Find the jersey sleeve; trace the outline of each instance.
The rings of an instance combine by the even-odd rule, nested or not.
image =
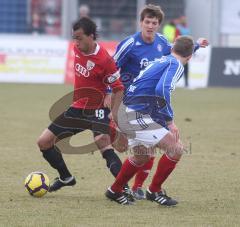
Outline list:
[[[163,115],[166,121],[170,121],[173,120],[174,114],[173,115],[173,110],[171,106],[171,93],[175,88],[175,86],[178,81],[181,77],[183,73],[184,69],[181,63],[178,62],[174,63],[171,60],[170,63],[168,67],[164,70],[163,75],[160,79],[156,87],[155,92],[156,96],[163,98],[165,101],[166,105],[158,111],[159,113]]]
[[[124,90],[124,87],[121,81],[120,80],[120,75],[119,70],[118,70],[114,61],[110,56],[108,60],[108,61],[105,62],[105,67],[106,65],[104,76],[105,74],[104,80],[107,85],[107,89],[106,92],[111,92],[111,91],[115,93],[116,92],[120,90]]]
[[[200,47],[200,46],[196,41],[194,44],[194,54]]]
[[[158,32],[158,36],[161,41],[162,45],[161,44],[162,48],[162,52],[164,56],[171,54],[172,44],[169,42],[168,41],[164,36],[159,33]]]
[[[116,53],[114,55],[114,61],[115,61],[118,68],[121,68],[127,61],[128,63],[129,55],[129,54],[134,42],[134,38],[133,37],[129,37],[121,42],[117,47]]]

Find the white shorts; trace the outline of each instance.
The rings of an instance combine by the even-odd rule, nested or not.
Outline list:
[[[170,132],[166,129],[164,128],[160,128],[162,129],[150,130],[136,131],[136,137],[132,139],[128,139],[128,144],[130,148],[137,146],[142,145],[148,148],[152,147],[159,143],[166,134]]]
[[[142,145],[148,148],[154,146],[160,142],[165,135],[169,133],[169,131],[165,128],[153,121],[153,119],[148,115],[143,115],[123,105],[121,105],[119,110],[118,117],[118,125],[121,131],[127,134],[128,140],[128,144],[130,148],[140,145]]]

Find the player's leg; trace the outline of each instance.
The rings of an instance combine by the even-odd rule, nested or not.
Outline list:
[[[54,183],[50,187],[49,191],[55,191],[59,189],[64,186],[71,186],[76,184],[76,180],[71,174],[67,167],[62,155],[62,154],[56,145],[57,141],[62,139],[73,135],[84,130],[84,128],[89,127],[88,124],[81,115],[82,115],[82,111],[78,109],[73,108],[69,108],[69,109],[57,117],[54,122],[50,124],[48,128],[43,131],[37,142],[38,146],[42,153],[44,158],[53,168],[57,170],[59,174],[59,178],[56,178]]]
[[[139,131],[135,131],[135,135],[134,139],[130,139],[129,141],[129,145],[131,146],[137,143],[143,144],[147,147],[153,147],[159,144],[160,140],[161,141],[161,145],[164,150],[169,151],[175,151],[176,145],[174,142],[172,134],[166,129],[157,124],[153,122],[150,123],[152,124],[148,124],[149,127],[145,130],[143,129]],[[158,202],[162,205],[175,205],[177,202],[169,197],[165,194],[164,195],[163,190],[159,189],[152,192],[148,189],[146,193],[146,197],[148,200],[155,201],[155,199],[158,199],[157,203]],[[167,164],[164,164],[164,168],[162,171],[160,166],[158,169],[154,177],[154,185],[155,181],[158,186],[159,184],[159,172],[161,173],[160,178],[162,175],[167,176],[167,170],[172,171],[176,165],[172,162],[167,162]],[[146,125],[146,119],[145,121],[142,117],[141,122],[141,124],[144,120],[144,125],[142,126]],[[177,158],[177,154],[174,154],[172,158]],[[165,160],[165,156],[163,156],[164,162]],[[149,117],[149,123],[151,119]],[[165,168],[166,165],[166,170]]]
[[[59,152],[59,151],[55,145],[56,139],[57,141],[57,136],[52,132],[48,129],[45,129],[39,138],[37,142],[38,145],[40,150],[41,150],[44,158],[52,167],[58,171],[61,178],[62,179],[64,179],[71,176],[71,175],[63,159],[61,152]]]
[[[125,199],[121,199],[123,195],[123,191],[122,190],[123,186],[127,184],[128,182],[145,163],[149,160],[150,156],[151,155],[145,154],[143,154],[143,155],[139,153],[139,149],[145,153],[145,149],[142,145],[142,147],[137,147],[137,151],[135,155],[125,160],[119,173],[115,180],[115,181],[111,187],[109,187],[105,194],[107,198],[121,204],[125,204]],[[134,153],[136,150],[136,148],[134,148]]]
[[[106,164],[111,173],[114,177],[117,177],[118,173],[119,173],[122,166],[122,163],[120,159],[113,149],[112,144],[109,133],[112,126],[110,126],[110,119],[108,118],[110,111],[108,108],[102,108],[102,109],[95,111],[99,114],[98,115],[92,119],[93,123],[92,128],[94,135],[95,142],[101,153],[102,153],[102,157],[106,160]],[[131,190],[127,184],[123,186],[124,192],[124,193],[128,198],[130,201],[134,201]],[[123,144],[124,150],[126,150],[128,145],[128,141],[126,137],[124,136]]]
[[[37,142],[39,148],[42,153],[44,158],[52,167],[58,171],[60,177],[55,179],[55,182],[50,186],[49,191],[55,191],[59,189],[63,186],[71,186],[76,184],[76,181],[74,177],[73,177],[68,169],[61,153],[55,145],[56,139],[57,141],[57,136],[52,132],[48,129],[45,129],[39,138]]]
[[[141,114],[137,113],[133,110],[125,107],[127,106],[122,106],[123,110],[121,111],[122,115],[119,118],[118,124],[122,131],[126,133],[129,138],[128,143],[130,147],[134,147],[134,153],[137,147],[138,152],[142,149],[143,153],[148,154],[148,148],[150,148],[158,143],[162,137],[168,132],[166,129],[163,129],[163,136],[161,129],[156,135],[156,129],[158,129],[159,125],[153,121],[150,117],[145,116],[144,120]],[[117,177],[113,185],[107,190],[106,195],[109,198],[117,202],[114,198],[114,194],[116,192],[118,196],[121,192],[121,188],[123,184],[127,182],[138,172],[142,165],[148,161],[152,154],[150,151],[150,155],[136,155],[136,153],[134,157],[128,159],[124,162],[120,172]],[[140,116],[142,120],[139,120]],[[160,138],[156,137],[160,135]],[[145,145],[143,146],[137,146],[139,145]]]
[[[153,166],[155,157],[151,157],[149,161],[143,165],[139,171],[136,174],[134,181],[134,183],[132,187],[132,191],[135,198],[139,200],[144,199],[145,199],[145,193],[142,188],[144,182],[147,178]]]
[[[118,175],[121,169],[122,165],[122,163],[120,159],[116,153],[115,153],[113,148],[111,144],[110,137],[108,134],[104,134],[96,135],[96,132],[94,138],[97,146],[102,154],[102,157],[106,160],[106,164],[112,175],[116,178]],[[127,201],[133,202],[134,200],[132,193],[127,183],[122,186],[123,194],[124,195],[118,195],[118,199],[119,198],[123,196],[127,198]]]
[[[134,156],[127,158],[124,162],[120,172],[119,173],[116,179],[111,188],[113,191],[117,192],[121,192],[122,190],[123,185],[125,185],[137,172],[150,158],[151,157],[147,154],[140,154],[140,152],[145,152],[146,150],[147,149],[143,146],[140,146],[133,148],[134,154]]]
[[[167,135],[165,135],[163,139],[159,142],[158,147],[164,150],[165,152],[160,159],[158,163],[157,169],[150,185],[146,193],[146,198],[149,200],[154,201],[161,205],[171,206],[177,204],[177,201],[167,196],[165,192],[162,188],[162,185],[173,171],[177,163],[180,159],[182,155],[183,147],[181,142],[180,141],[176,142],[174,137],[172,133],[169,132]]]
[[[122,163],[120,159],[116,153],[115,153],[113,148],[111,145],[110,139],[109,135],[105,134],[101,134],[99,135],[95,135],[94,138],[95,142],[101,153],[103,158],[106,160],[106,165],[107,167],[110,171],[113,176],[116,177],[121,169]]]
[[[92,129],[94,136],[94,140],[103,157],[106,161],[106,165],[110,171],[113,176],[116,177],[121,169],[122,163],[120,159],[116,153],[114,151],[113,147],[112,147],[110,138],[109,133],[109,128],[110,120],[108,116],[109,116],[110,110],[107,108],[103,108],[95,110],[95,116],[89,118],[92,122]]]

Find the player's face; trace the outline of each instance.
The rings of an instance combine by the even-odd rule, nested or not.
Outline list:
[[[141,25],[142,37],[144,41],[149,42],[153,42],[155,35],[158,30],[160,26],[158,19],[156,17],[152,18],[148,17],[145,17],[143,21],[141,21]]]
[[[90,48],[91,48],[93,41],[94,43],[92,35],[88,36],[84,33],[84,32],[81,28],[76,31],[74,31],[72,36],[76,46],[81,52],[88,53]]]

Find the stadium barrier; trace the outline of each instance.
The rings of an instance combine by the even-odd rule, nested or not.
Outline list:
[[[35,38],[28,36],[25,37],[21,36],[0,36],[0,82],[29,83],[64,83],[64,76],[67,54],[68,41],[64,40],[47,38]]]
[[[74,58],[73,49],[73,43],[66,40],[56,39],[48,37],[16,36],[0,36],[0,82],[15,83],[68,83],[73,84],[74,74],[73,62]],[[100,41],[99,43],[106,48],[110,55],[114,54],[117,42],[113,41]]]
[[[5,36],[0,36],[0,82],[29,83],[63,83],[72,84],[74,79],[74,70],[73,63],[74,59],[73,48],[73,43],[66,40],[40,37],[36,38],[31,37]],[[233,87],[240,86],[240,48],[210,48],[201,49],[196,52],[189,63],[189,88],[198,88],[210,86],[229,86]],[[106,48],[110,55],[114,54],[116,48],[117,42],[113,41],[101,41],[100,44]],[[183,77],[180,81],[178,86],[182,87],[184,83]]]
[[[211,61],[210,73],[208,85],[211,86],[215,86],[234,87],[239,87],[240,85],[240,48],[212,48]]]

